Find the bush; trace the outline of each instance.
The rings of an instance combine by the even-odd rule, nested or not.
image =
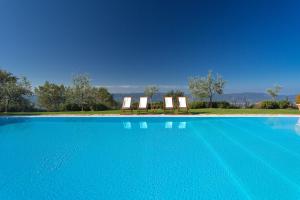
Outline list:
[[[107,110],[110,108],[108,106],[100,103],[98,103],[94,105],[93,108],[94,110],[99,111]]]
[[[77,104],[73,104],[71,102],[70,104],[66,104],[64,108],[65,111],[81,111],[81,109]]]
[[[275,101],[263,101],[259,103],[260,107],[259,105],[258,108],[265,109],[278,109],[279,107],[279,103]]]
[[[152,105],[153,109],[163,109],[163,102],[153,102]],[[149,107],[150,109],[150,106]]]
[[[132,109],[137,110],[139,108],[139,104],[141,103],[137,102],[133,102],[131,105]],[[147,105],[148,110],[149,109],[151,108],[150,103],[147,104]],[[154,104],[154,103],[153,102],[153,104]]]
[[[191,109],[195,109],[206,108],[208,107],[208,104],[206,102],[200,101],[196,101],[198,102],[191,102],[189,106],[190,106]]]
[[[294,108],[294,106],[287,100],[283,100],[281,101],[264,101],[260,102],[254,106],[256,107],[254,108],[265,109],[281,109]]]
[[[190,104],[190,108],[192,109],[209,108],[209,103],[207,102],[202,101],[198,101],[196,102],[191,102]],[[228,102],[224,101],[220,101],[218,102],[212,102],[212,108],[236,108]]]
[[[212,107],[215,108],[232,108],[231,104],[229,102],[223,101],[219,101],[221,102],[213,102]]]
[[[291,107],[291,103],[287,100],[283,100],[278,102],[280,110],[281,109],[286,109]]]
[[[296,104],[300,104],[300,94],[296,96]]]
[[[131,108],[135,110],[138,109],[139,103],[140,102],[133,102],[131,106],[133,107]]]

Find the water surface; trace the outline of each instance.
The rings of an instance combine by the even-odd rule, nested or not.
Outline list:
[[[300,127],[298,123],[298,118],[190,118],[178,117],[166,118],[150,117],[142,118],[128,117],[110,118],[66,117],[52,118],[0,117],[0,199],[10,200],[25,199],[36,200],[47,199],[68,200],[93,199],[128,199],[132,200],[157,199],[300,199]]]

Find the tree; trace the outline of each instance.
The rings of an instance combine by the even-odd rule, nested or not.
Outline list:
[[[278,95],[282,88],[280,85],[275,85],[274,88],[271,88],[267,89],[267,93],[271,96],[273,101],[276,101],[276,99]]]
[[[20,110],[18,109],[24,110],[21,108],[25,108],[25,105],[29,107],[30,102],[25,98],[32,95],[31,86],[30,82],[24,77],[19,78],[13,75],[13,74],[3,70],[0,70],[0,103],[2,110],[3,108],[6,113],[10,109],[10,105],[14,107],[11,107],[12,110]]]
[[[106,88],[100,87],[101,88],[96,87],[92,87],[90,84],[90,78],[86,75],[79,75],[74,77],[72,86],[66,88],[66,108],[70,110],[82,110],[82,111],[86,109],[93,110],[103,110],[115,106],[115,102],[113,98],[112,94],[110,94]]]
[[[144,94],[149,97],[151,106],[152,109],[152,99],[155,94],[159,91],[159,88],[156,86],[147,86],[144,91]]]
[[[223,94],[223,90],[224,88],[225,82],[220,75],[217,74],[216,77],[213,76],[212,71],[209,71],[207,76],[205,77],[194,77],[190,78],[189,83],[189,88],[191,92],[192,95],[196,98],[209,98],[209,107],[212,107],[212,103],[213,97],[215,94]]]
[[[110,107],[116,106],[115,105],[116,102],[115,102],[112,94],[110,93],[109,92],[106,88],[101,87],[99,88],[95,88],[96,96],[96,100],[99,104],[100,103],[104,104]]]
[[[64,85],[57,85],[53,83],[48,83],[50,82],[46,81],[43,86],[39,86],[38,88],[35,88],[35,92],[38,98],[38,103],[41,107],[45,108],[49,111],[58,111],[62,110],[65,103],[66,97],[66,93]]]
[[[96,88],[98,87],[92,87],[90,93],[88,103],[90,110],[100,110],[107,109],[108,107],[112,108],[111,107],[115,106],[115,102],[113,98],[113,95],[109,93],[107,89],[102,87]]]
[[[82,74],[80,75],[78,75],[73,78],[73,84],[70,91],[71,95],[69,96],[71,99],[72,103],[76,104],[77,105],[81,108],[81,111],[84,111],[84,109],[86,106],[90,106],[88,104],[90,100],[91,90],[90,79],[88,75]]]

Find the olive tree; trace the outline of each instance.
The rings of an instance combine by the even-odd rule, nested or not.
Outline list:
[[[82,75],[78,75],[73,78],[73,84],[69,87],[66,88],[66,105],[73,107],[78,107],[83,111],[84,109],[95,110],[100,110],[104,109],[111,108],[115,106],[115,102],[113,98],[113,95],[109,93],[107,89],[102,87],[94,87],[91,85],[89,76],[84,74],[80,74]]]
[[[267,89],[267,93],[271,96],[273,101],[276,101],[276,99],[278,95],[282,88],[280,85],[275,85],[274,88],[271,88]]]
[[[32,95],[31,86],[30,82],[24,77],[19,78],[8,72],[4,70],[0,70],[0,105],[4,110],[6,113],[9,109],[11,105],[13,110],[23,110],[23,108],[27,107],[31,103],[25,98]]]
[[[209,100],[209,107],[212,107],[213,96],[216,94],[223,94],[223,90],[225,85],[225,82],[222,77],[218,74],[215,76],[213,76],[212,71],[209,71],[206,77],[193,77],[189,79],[189,89],[192,95],[196,98],[200,98],[200,99],[204,98],[208,98]]]
[[[58,85],[53,83],[49,83],[47,80],[42,86],[37,86],[39,87],[35,88],[35,93],[38,99],[38,104],[49,111],[57,111],[62,110],[66,99],[66,94],[64,85]]]
[[[91,89],[88,97],[89,97],[88,103],[90,110],[103,110],[108,108],[112,108],[114,107],[116,103],[113,98],[113,96],[106,88],[102,87],[92,87]]]
[[[154,85],[150,86],[147,86],[144,91],[144,93],[148,98],[149,96],[151,107],[152,109],[152,99],[155,94],[158,93],[159,89],[157,86],[153,86]]]
[[[88,75],[84,74],[79,74],[81,75],[74,76],[73,79],[73,84],[70,89],[70,94],[69,98],[71,98],[71,102],[78,105],[81,109],[81,111],[84,111],[84,107],[89,105],[88,104],[90,99],[91,94],[91,90],[92,88],[90,83],[90,79]]]

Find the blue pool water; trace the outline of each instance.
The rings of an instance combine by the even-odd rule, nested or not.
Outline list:
[[[266,199],[300,199],[300,120],[296,118],[178,118],[125,117],[117,118],[21,118],[9,118],[1,117],[0,122],[0,199],[7,200],[25,199],[36,200],[52,199],[61,200],[101,199],[105,200],[118,199],[142,200],[147,199]]]

